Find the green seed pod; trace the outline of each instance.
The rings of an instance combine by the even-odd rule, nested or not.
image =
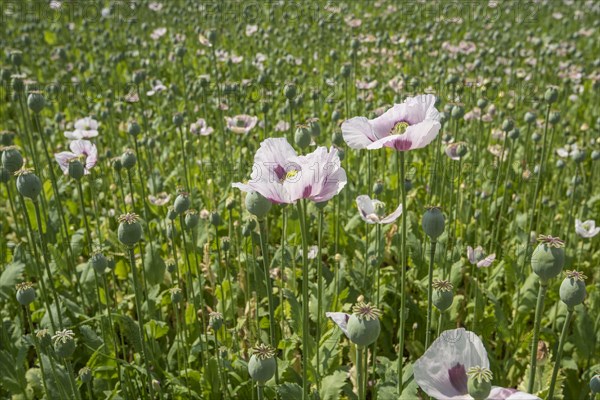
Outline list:
[[[485,108],[487,106],[488,102],[486,99],[482,98],[479,98],[477,102],[477,107],[479,107],[481,109]]]
[[[439,207],[431,207],[427,209],[422,218],[422,227],[425,232],[430,238],[431,240],[435,240],[444,232],[445,226],[445,218]]]
[[[127,213],[119,217],[118,238],[121,243],[127,246],[133,246],[138,243],[141,239],[142,233],[142,228],[139,222],[139,217],[134,213]]]
[[[199,216],[197,211],[193,209],[190,209],[185,212],[185,224],[187,229],[189,230],[193,229],[198,225],[199,221]]]
[[[5,183],[5,184],[9,182],[11,174],[10,173],[6,168],[2,167],[0,167],[0,183]]]
[[[536,116],[534,113],[530,112],[526,112],[524,118],[524,119],[527,124],[531,124],[535,122],[536,118]]]
[[[331,140],[333,145],[340,147],[344,145],[344,141],[342,133],[338,131],[335,131],[332,135]]]
[[[23,60],[23,56],[21,51],[19,50],[14,50],[10,52],[9,57],[9,58],[11,62],[14,66],[18,67],[22,64]]]
[[[156,244],[150,246],[146,246],[145,250],[143,268],[144,266],[144,276],[147,282],[151,285],[156,285],[162,283],[164,279],[164,275],[166,270],[166,264],[160,254],[160,246]]]
[[[311,138],[310,131],[308,127],[308,126],[301,125],[299,126],[298,126],[295,132],[294,139],[295,144],[302,149],[303,149],[309,146],[311,142]]]
[[[183,296],[181,288],[177,287],[174,287],[170,289],[170,294],[171,302],[175,304],[176,304],[180,303],[183,299]]]
[[[254,215],[260,220],[264,219],[272,207],[272,203],[258,192],[247,192],[245,199],[245,204],[246,208],[250,213]]]
[[[284,93],[285,97],[289,100],[291,100],[295,98],[297,94],[297,90],[295,85],[293,84],[286,84],[284,88]]]
[[[549,116],[549,122],[552,124],[557,124],[560,120],[561,115],[560,114],[559,112],[552,112]]]
[[[592,160],[596,161],[600,159],[600,151],[596,150],[594,150],[593,152],[592,150],[591,156]]]
[[[230,250],[231,245],[231,241],[229,237],[224,237],[222,238],[221,239],[221,246],[222,250],[226,252]]]
[[[351,69],[351,65],[346,63],[347,64],[342,65],[341,70],[340,68],[340,73],[343,78],[347,78],[350,76],[352,68]]]
[[[348,320],[347,327],[348,336],[351,341],[357,345],[365,347],[370,345],[376,341],[381,331],[379,317],[381,313],[378,309],[368,303],[359,302],[358,304],[353,307],[353,313]]]
[[[260,384],[263,384],[272,378],[275,374],[276,366],[275,350],[269,346],[262,344],[254,348],[253,354],[248,363],[248,372],[252,379]]]
[[[222,327],[223,323],[223,315],[219,312],[211,312],[209,315],[209,325],[213,331],[217,331]]]
[[[134,83],[134,84],[139,85],[142,83],[145,78],[145,72],[141,70],[138,70],[133,73],[132,79]]]
[[[443,312],[450,308],[453,302],[453,287],[451,283],[447,281],[443,281],[435,280],[432,285],[435,290],[433,291],[432,298],[433,305],[441,312]]]
[[[503,122],[502,126],[502,130],[505,132],[507,132],[511,131],[514,127],[514,121],[510,119],[505,119]]]
[[[30,304],[35,300],[36,296],[35,291],[31,282],[25,282],[23,283],[17,284],[16,298],[19,303],[24,306],[28,306]]]
[[[108,261],[104,254],[100,252],[96,252],[98,253],[93,254],[89,261],[89,263],[96,272],[96,273],[100,274],[104,274],[108,266]]]
[[[42,189],[42,185],[40,179],[30,170],[19,170],[18,175],[16,182],[18,192],[23,196],[31,199],[35,201],[40,193]]]
[[[508,137],[512,140],[514,140],[518,139],[520,135],[520,131],[519,128],[514,128],[508,133]]]
[[[22,156],[17,147],[13,146],[9,146],[4,149],[2,153],[2,161],[3,167],[7,170],[12,174],[16,172],[22,168],[24,161]]]
[[[126,169],[130,169],[134,167],[137,161],[137,158],[134,152],[128,150],[126,151],[125,151],[121,157],[121,163],[122,167]]]
[[[483,400],[487,399],[491,391],[492,385],[491,387],[492,372],[488,369],[478,366],[470,368],[467,374],[468,378],[467,386],[469,395],[473,397],[476,400]]]
[[[464,115],[464,108],[458,105],[454,105],[451,112],[451,117],[454,119],[459,119],[463,117]]]
[[[92,377],[92,372],[90,368],[88,367],[84,367],[79,370],[79,378],[81,379],[82,383],[87,383],[91,382],[93,375]]]
[[[311,137],[316,137],[320,136],[321,130],[321,128],[319,122],[317,118],[312,118],[307,121],[307,122],[310,132]]]
[[[184,120],[183,116],[179,113],[178,113],[174,115],[172,119],[173,124],[177,127],[179,127],[182,125],[183,125]]]
[[[74,353],[76,346],[72,330],[66,330],[59,331],[52,337],[54,344],[54,349],[56,353],[59,357],[66,358],[70,357]]]
[[[566,274],[567,275],[561,284],[559,291],[561,300],[570,308],[572,308],[582,303],[586,296],[586,289],[585,282],[586,276],[577,271],[567,271]]]
[[[45,99],[42,93],[40,92],[34,91],[36,92],[32,92],[28,95],[27,102],[28,107],[35,113],[37,114],[42,111],[45,105]]]
[[[174,205],[174,209],[177,214],[181,214],[185,212],[189,209],[191,205],[191,201],[189,197],[189,193],[181,191],[175,200]]]
[[[590,389],[593,394],[599,394],[600,392],[600,374],[597,374],[591,378],[589,385]]]
[[[222,225],[223,222],[218,212],[212,212],[211,214],[210,212],[209,220],[212,225],[217,226]]]
[[[127,133],[128,131],[128,134],[135,137],[141,133],[141,128],[139,124],[137,122],[133,121],[129,123]]]
[[[556,101],[558,97],[558,92],[557,88],[551,87],[552,88],[548,88],[545,93],[544,96],[545,101],[551,104],[552,103],[556,102]]]
[[[84,176],[84,167],[80,160],[78,159],[73,159],[69,161],[68,168],[68,175],[72,178],[78,181]]]
[[[380,181],[378,181],[374,183],[373,188],[372,190],[375,195],[378,195],[382,193],[384,188],[384,186],[382,182]]]
[[[172,206],[169,206],[168,209],[167,213],[167,217],[170,221],[174,221],[178,216],[178,214]]]
[[[542,235],[537,239],[541,242],[534,251],[531,260],[533,272],[537,274],[541,282],[544,283],[560,274],[564,265],[565,257],[563,246],[564,246],[564,242],[558,238]]]

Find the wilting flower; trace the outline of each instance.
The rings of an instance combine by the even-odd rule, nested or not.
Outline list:
[[[239,115],[232,117],[225,117],[227,124],[227,128],[233,132],[237,134],[248,134],[256,125],[258,121],[258,117],[254,116],[246,115]]]
[[[489,267],[495,259],[496,257],[495,253],[486,256],[486,255],[481,245],[474,249],[470,246],[467,246],[467,255],[469,262],[473,265],[477,265],[478,268],[485,267]]]
[[[338,150],[332,147],[329,151],[324,147],[319,147],[313,152],[304,156],[298,156],[295,151],[285,138],[270,138],[262,142],[254,158],[254,164],[251,179],[248,183],[235,182],[231,185],[246,192],[254,191],[259,193],[273,203],[280,204],[291,204],[300,199],[307,199],[317,202],[324,202],[330,199],[341,191],[347,182],[346,172],[341,166]]]
[[[93,168],[97,161],[97,149],[95,145],[87,140],[73,140],[69,146],[71,151],[62,152],[55,154],[55,158],[64,174],[68,176],[69,170],[69,162],[74,159],[81,159],[84,166],[84,174],[86,175],[90,173],[91,168]]]
[[[208,126],[205,120],[201,118],[199,118],[196,122],[191,124],[190,126],[190,130],[193,134],[197,134],[203,136],[207,136],[213,133],[213,128]]]
[[[64,132],[64,136],[68,139],[73,140],[92,138],[98,136],[98,131],[99,123],[91,117],[86,117],[76,121],[74,125],[75,131],[68,131]]]
[[[467,373],[472,367],[477,367],[489,369],[489,362],[486,350],[480,338],[474,333],[459,327],[459,329],[445,331],[435,340],[422,357],[413,364],[414,378],[419,387],[431,397],[440,400],[472,400],[467,387],[468,378]],[[493,386],[487,399],[494,400],[540,400],[536,396],[515,390],[516,389]]]
[[[345,141],[352,149],[376,149],[387,147],[401,151],[405,151],[425,147],[436,137],[441,127],[439,113],[435,106],[436,97],[429,94],[407,98],[402,104],[396,104],[379,117],[371,120],[364,117],[355,117],[344,122],[341,127]]]
[[[584,238],[591,238],[597,235],[600,231],[600,227],[595,227],[595,220],[587,220],[584,222],[576,218],[575,225],[576,233]]]
[[[402,204],[399,205],[394,212],[384,217],[385,204],[379,200],[373,199],[366,195],[361,195],[356,198],[356,201],[360,214],[362,220],[369,224],[388,224],[393,222],[402,214],[403,208]]]

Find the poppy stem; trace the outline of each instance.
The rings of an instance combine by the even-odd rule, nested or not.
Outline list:
[[[567,336],[570,324],[574,314],[574,308],[570,307],[569,306],[559,341],[558,348],[549,388],[548,393],[547,400],[553,400],[553,396],[557,377],[559,369],[563,351],[564,344]]]
[[[431,329],[432,313],[432,309],[433,281],[433,270],[435,254],[437,240],[431,240],[430,259],[429,263],[428,280],[428,300],[427,319],[425,349],[428,349],[431,341]]]
[[[402,216],[401,247],[400,276],[401,295],[399,330],[398,335],[399,339],[398,358],[398,395],[401,396],[403,384],[403,360],[404,338],[405,319],[406,295],[405,285],[406,263],[407,259],[406,255],[407,213],[403,211]],[[405,161],[404,152],[399,152],[400,173],[399,184],[402,199],[401,203],[406,210],[406,197],[405,176]]]
[[[356,361],[355,366],[357,374],[358,398],[358,400],[364,400],[366,399],[365,395],[364,374],[363,368],[364,364],[363,360],[364,356],[364,347],[356,345]]]
[[[306,204],[303,200],[297,203],[302,240],[302,254],[303,258],[302,281],[302,300],[303,316],[302,321],[303,325],[302,330],[303,356],[302,354],[302,375],[303,381],[302,385],[303,389],[303,400],[309,400],[308,365],[310,361],[309,324],[309,309],[308,304],[309,300],[308,289],[308,281],[309,277],[308,270],[307,244],[306,219],[305,208]]]
[[[543,311],[544,306],[544,302],[548,286],[547,283],[540,283],[536,307],[535,318],[533,336],[531,348],[529,379],[528,384],[528,388],[527,392],[531,394],[534,390],[536,366],[537,366],[537,349],[539,337],[539,333]]]

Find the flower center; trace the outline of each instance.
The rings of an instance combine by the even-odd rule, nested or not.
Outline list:
[[[401,122],[397,122],[392,129],[391,134],[394,135],[400,135],[404,133],[409,126],[409,124],[408,123],[404,121],[399,121]]]
[[[283,181],[287,180],[291,180],[295,178],[298,174],[299,171],[297,170],[291,170],[287,172],[282,180]]]

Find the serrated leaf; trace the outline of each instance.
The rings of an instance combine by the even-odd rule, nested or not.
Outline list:
[[[339,395],[342,389],[346,384],[347,372],[343,371],[337,371],[330,375],[322,378],[320,396],[321,400],[334,400],[339,399]]]

